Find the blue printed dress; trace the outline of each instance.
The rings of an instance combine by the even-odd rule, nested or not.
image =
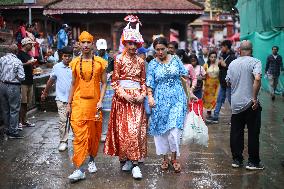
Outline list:
[[[167,64],[163,64],[154,59],[149,63],[147,72],[146,83],[147,87],[150,87],[153,91],[153,96],[156,104],[155,108],[152,108],[152,112],[150,116],[149,134],[155,136],[162,135],[168,131],[174,128],[182,129],[184,120],[187,110],[187,102],[186,95],[183,89],[180,77],[184,75],[188,75],[188,73],[180,59],[176,56],[172,56],[171,60]]]

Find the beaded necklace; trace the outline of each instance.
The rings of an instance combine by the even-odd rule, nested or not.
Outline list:
[[[92,59],[92,71],[90,79],[87,81],[84,76],[83,74],[82,67],[82,57],[81,55],[80,62],[80,75],[83,80],[87,82],[90,82],[92,80],[94,68],[94,56]]]

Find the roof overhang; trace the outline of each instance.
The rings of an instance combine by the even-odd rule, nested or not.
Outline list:
[[[205,12],[202,10],[154,10],[156,9],[150,10],[147,9],[143,10],[139,9],[139,10],[132,9],[126,10],[128,9],[108,9],[110,10],[104,9],[45,9],[43,12],[44,15],[72,14],[179,14],[183,15],[196,14],[202,14]]]
[[[20,5],[16,6],[0,6],[0,10],[4,10],[15,9],[28,9],[30,7],[33,9],[44,9],[44,6],[40,5],[30,5],[32,6],[26,5]]]

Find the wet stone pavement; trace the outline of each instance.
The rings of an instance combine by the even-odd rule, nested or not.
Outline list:
[[[183,189],[195,188],[199,189],[210,188],[256,189],[261,188],[283,188],[284,184],[284,169],[280,164],[281,160],[284,160],[284,125],[282,121],[284,114],[284,99],[279,96],[273,104],[266,93],[262,93],[261,98],[263,103],[262,122],[262,126],[260,138],[261,142],[261,159],[266,169],[262,171],[248,171],[244,168],[238,169],[231,168],[231,157],[229,145],[229,135],[230,127],[228,124],[230,118],[228,106],[222,109],[220,123],[215,125],[209,125],[209,135],[210,139],[208,148],[202,148],[196,145],[188,146],[182,146],[180,161],[182,165],[182,172],[178,174],[174,173],[172,169],[163,173],[160,169],[161,157],[155,156],[155,147],[151,136],[148,140],[148,156],[141,168],[143,176],[142,180],[133,180],[130,173],[125,173],[120,170],[120,164],[117,158],[107,156],[102,154],[103,144],[102,142],[96,160],[98,171],[92,175],[88,173],[86,180],[71,184],[67,178],[70,173],[74,170],[70,159],[72,152],[72,145],[69,139],[69,151],[62,152],[58,152],[57,147],[59,142],[57,125],[58,117],[56,113],[46,112],[36,112],[30,116],[30,121],[36,124],[36,128],[25,128],[23,133],[26,137],[20,140],[5,140],[1,135],[0,146],[0,189],[63,189],[67,188],[76,189],[87,188],[140,189],[174,189],[178,188]],[[247,145],[244,152],[244,156],[247,160]]]

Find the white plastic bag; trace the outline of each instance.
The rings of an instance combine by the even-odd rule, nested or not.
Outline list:
[[[201,116],[200,109],[198,106],[198,110],[199,116],[193,111],[193,107],[192,110],[192,111],[188,113],[185,119],[184,124],[182,139],[182,144],[191,144],[196,143],[203,146],[208,147],[208,140],[209,138],[208,133],[208,129]]]

